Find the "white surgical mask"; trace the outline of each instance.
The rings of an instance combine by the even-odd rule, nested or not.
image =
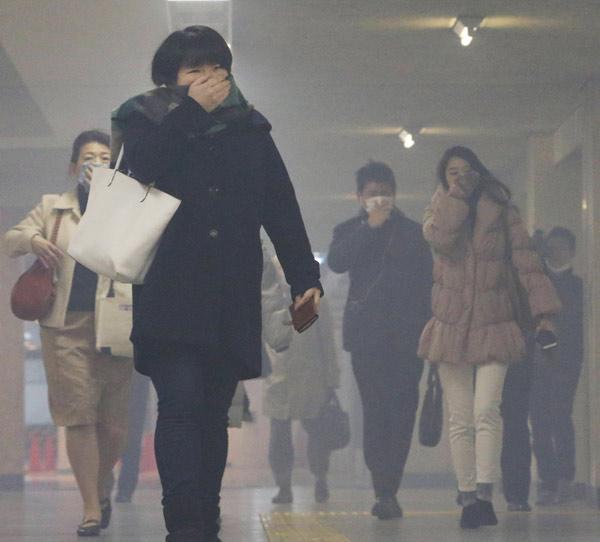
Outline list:
[[[394,198],[389,196],[376,196],[364,200],[364,206],[367,213],[371,213],[376,206],[379,206],[387,210],[392,208],[394,203]]]

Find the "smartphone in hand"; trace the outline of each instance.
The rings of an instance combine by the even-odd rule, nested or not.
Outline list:
[[[558,342],[556,337],[552,331],[546,330],[540,330],[536,335],[536,341],[544,351],[550,350],[558,346]]]
[[[301,333],[310,327],[318,318],[314,298],[311,297],[307,302],[297,309],[294,308],[295,304],[290,305],[289,309],[292,319],[292,323],[295,330],[299,333]]]

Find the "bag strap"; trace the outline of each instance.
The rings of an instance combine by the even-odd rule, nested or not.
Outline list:
[[[50,241],[52,244],[56,244],[58,234],[60,226],[60,225],[64,211],[63,209],[59,209],[58,212],[54,225]]]

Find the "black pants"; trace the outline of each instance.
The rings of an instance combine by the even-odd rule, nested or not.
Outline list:
[[[129,426],[126,444],[121,456],[122,467],[119,474],[118,483],[118,494],[121,495],[131,497],[136,489],[138,483],[143,434],[146,417],[150,380],[145,376],[137,372],[133,373],[132,385],[129,408]]]
[[[163,511],[168,532],[172,532],[188,526],[203,528],[208,533],[218,532],[219,506],[221,483],[225,467],[228,448],[228,412],[238,381],[238,372],[227,366],[227,360],[215,352],[203,351],[191,346],[177,345],[166,345],[160,348],[154,347],[138,354],[152,357],[150,376],[158,396],[158,416],[155,437],[155,448],[157,464],[163,490]]]
[[[537,461],[538,473],[543,489],[550,491],[556,491],[559,479],[573,481],[575,474],[575,437],[572,417],[573,405],[580,373],[580,366],[569,366],[568,362],[552,360],[536,363],[530,408],[530,416],[533,440],[533,450]]]
[[[507,502],[517,504],[524,504],[528,502],[531,479],[531,454],[530,433],[528,424],[530,395],[533,377],[533,343],[530,339],[525,357],[522,362],[510,365],[505,379],[500,409],[503,422],[503,438],[501,458],[501,465],[504,496]]]
[[[363,409],[363,449],[365,462],[371,474],[376,497],[394,497],[399,488],[411,443],[419,397],[418,385],[423,369],[423,362],[413,354],[389,350],[364,353],[352,352],[352,364],[362,401]]]
[[[274,476],[276,484],[280,487],[289,487],[291,483],[294,455],[292,439],[292,421],[272,418],[270,425],[269,458],[270,466]],[[325,478],[329,469],[329,461],[331,450],[323,446],[315,435],[318,429],[319,419],[302,419],[302,424],[308,435],[307,457],[310,470],[316,478]]]

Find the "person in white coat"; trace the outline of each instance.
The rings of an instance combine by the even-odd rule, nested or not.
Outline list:
[[[74,141],[68,174],[79,183],[75,188],[61,195],[44,195],[41,202],[17,225],[8,231],[5,238],[7,254],[12,257],[33,253],[40,259],[44,266],[55,269],[57,280],[55,301],[49,313],[39,321],[43,360],[47,379],[50,412],[55,425],[66,427],[67,454],[83,501],[83,519],[77,530],[78,536],[96,536],[110,524],[111,504],[106,482],[119,457],[126,436],[128,398],[133,365],[131,358],[114,356],[109,352],[97,348],[96,333],[99,322],[98,313],[100,299],[110,294],[131,299],[131,287],[101,277],[74,261],[67,253],[68,245],[86,206],[93,166],[108,167],[110,155],[108,134],[93,130],[81,133]],[[57,243],[49,242],[58,219]]]
[[[263,413],[271,419],[270,432],[269,463],[280,492],[271,500],[275,503],[289,503],[293,501],[291,483],[294,454],[292,439],[292,420],[300,420],[308,435],[307,457],[310,470],[316,479],[314,494],[316,502],[326,502],[329,497],[327,478],[331,450],[324,446],[318,434],[324,430],[318,412],[341,382],[333,336],[333,323],[327,300],[323,298],[319,306],[319,320],[310,328],[301,334],[294,334],[289,349],[278,352],[267,348],[273,370],[264,383]]]

